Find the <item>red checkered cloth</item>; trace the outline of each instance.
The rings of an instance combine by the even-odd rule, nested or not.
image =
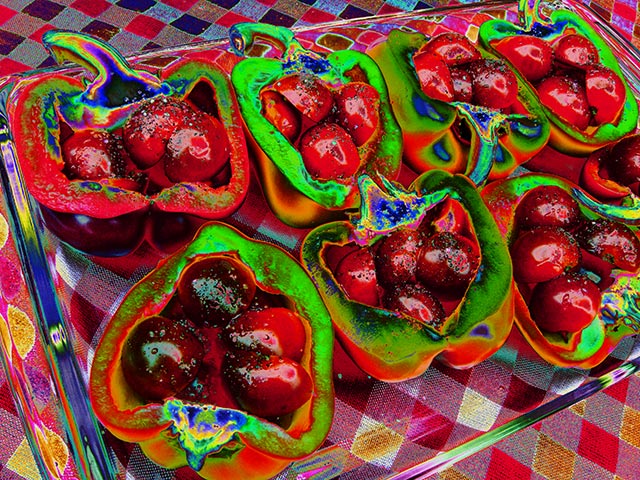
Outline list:
[[[315,455],[293,465],[279,477],[380,479],[487,432],[619,365],[623,360],[640,356],[640,344],[635,338],[626,339],[605,363],[592,372],[558,368],[545,364],[515,331],[505,346],[495,355],[471,370],[453,370],[437,362],[420,378],[395,384],[379,382],[353,372],[344,362],[335,371],[336,413],[333,427],[322,449]],[[54,27],[86,31],[107,40],[126,54],[154,48],[226,37],[228,26],[239,21],[258,20],[288,26],[422,8],[428,5],[410,0],[345,2],[340,0],[278,1],[131,0],[9,0],[0,7],[0,75],[53,64],[38,40],[43,32]],[[640,471],[640,377],[635,375],[520,432],[434,476],[443,479],[635,479]],[[46,367],[46,353],[41,344],[5,210],[0,210],[0,335],[11,354],[4,358],[7,369],[0,372],[0,479],[41,478],[28,441],[38,447],[46,463],[64,479],[80,478],[69,451],[58,400]],[[74,323],[73,344],[82,370],[86,376],[98,338],[128,288],[148,272],[150,251],[142,250],[132,258],[101,261],[83,256],[52,239],[60,282],[60,297]],[[269,211],[256,184],[241,210],[229,221],[257,239],[271,241],[294,253],[298,250],[304,231],[284,227]],[[119,471],[131,478],[194,479],[198,476],[187,467],[171,473],[151,464],[136,445],[120,442],[106,435]],[[591,5],[631,40],[640,44],[635,28],[636,2],[600,2]],[[20,422],[24,412],[15,406],[10,382],[25,381],[30,395],[14,401],[29,408],[25,419],[39,435],[28,440]]]

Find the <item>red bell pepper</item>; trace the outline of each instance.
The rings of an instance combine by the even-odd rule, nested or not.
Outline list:
[[[96,350],[91,371],[89,388],[91,402],[98,418],[111,433],[122,440],[139,443],[143,451],[155,462],[167,468],[176,468],[189,465],[205,478],[271,478],[294,460],[310,454],[321,445],[332,423],[334,404],[332,377],[333,332],[329,315],[312,282],[302,267],[288,254],[274,245],[250,239],[233,228],[219,222],[211,222],[201,228],[193,241],[160,262],[158,266],[131,289],[110,321]],[[124,353],[128,340],[135,328],[150,318],[160,315],[169,318],[176,304],[181,302],[180,284],[183,273],[193,264],[212,258],[234,259],[246,267],[255,281],[256,291],[284,298],[289,308],[304,320],[305,345],[299,362],[311,378],[312,396],[302,405],[282,419],[264,418],[233,406],[226,406],[224,394],[219,390],[205,402],[181,399],[176,395],[161,399],[146,399],[126,380]],[[212,343],[203,346],[207,352],[215,352],[222,325],[208,327],[215,333],[208,337]],[[220,371],[213,366],[213,376],[204,376],[203,383],[219,382]]]
[[[70,60],[85,67],[86,71],[47,71],[18,82],[10,93],[8,113],[20,166],[29,192],[40,205],[47,227],[63,241],[86,253],[104,256],[124,255],[136,249],[145,239],[161,250],[171,250],[194,234],[195,228],[206,220],[224,218],[239,208],[247,192],[249,180],[248,157],[242,125],[234,94],[228,79],[213,61],[189,54],[154,73],[135,69],[111,46],[85,34],[51,30],[44,35],[43,41],[59,61]],[[146,102],[168,98],[193,105],[198,114],[222,123],[228,145],[227,178],[219,180],[169,182],[166,178],[150,187],[139,179],[158,177],[157,166],[143,171],[122,152],[128,172],[99,178],[74,178],[69,175],[63,154],[63,144],[71,133],[95,131],[118,135],[132,114]]]
[[[604,360],[623,338],[637,334],[640,330],[638,303],[640,283],[637,271],[625,271],[583,251],[583,270],[592,271],[600,278],[601,300],[592,319],[582,328],[575,332],[551,332],[541,328],[532,317],[532,313],[525,297],[530,289],[527,285],[519,286],[515,294],[515,323],[521,333],[534,350],[549,363],[564,367],[592,368]],[[637,223],[637,207],[612,206],[601,204],[584,192],[579,186],[559,177],[546,174],[528,174],[494,182],[483,188],[482,197],[493,214],[501,234],[512,247],[517,237],[516,209],[524,196],[538,187],[559,187],[578,201],[581,216],[585,219],[607,218],[628,224],[624,216]],[[638,233],[637,227],[631,227],[637,237]],[[521,260],[514,257],[514,262]]]

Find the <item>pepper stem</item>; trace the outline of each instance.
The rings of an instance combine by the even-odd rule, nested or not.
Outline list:
[[[497,153],[499,136],[498,129],[508,121],[508,116],[500,112],[462,102],[453,102],[461,116],[466,119],[473,130],[475,134],[472,140],[467,171],[466,174],[475,185],[480,186],[486,181],[492,168]]]
[[[544,18],[540,10],[540,0],[519,0],[518,7],[518,13],[519,21],[524,27],[524,31],[531,31],[535,24],[542,24],[549,19]]]
[[[87,69],[94,74],[94,78],[78,101],[89,107],[115,108],[130,104],[136,101],[163,93],[168,93],[168,87],[160,82],[150,73],[133,69],[122,55],[110,45],[88,34],[59,30],[50,30],[43,35],[43,43],[57,62],[71,61]]]
[[[234,24],[229,30],[230,43],[235,54],[239,56],[245,56],[252,45],[258,41],[264,42],[278,50],[283,57],[288,52],[291,46],[298,43],[293,34],[288,28],[268,24],[248,22]]]

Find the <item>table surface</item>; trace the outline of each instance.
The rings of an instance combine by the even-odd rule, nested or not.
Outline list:
[[[338,0],[261,0],[257,2],[242,0],[5,0],[0,3],[0,77],[55,64],[39,41],[44,31],[57,28],[87,32],[108,41],[126,55],[148,49],[226,37],[229,26],[240,21],[260,21],[287,26],[293,26],[431,7],[438,2],[425,3],[412,0],[360,0],[349,2]],[[532,426],[451,467],[434,478],[457,479],[627,479],[640,479],[640,376],[633,375],[604,391]],[[7,321],[14,336],[18,332],[28,338],[33,313],[17,258],[5,209],[0,208],[0,279],[1,301],[0,322]],[[0,480],[40,478],[15,406],[3,368],[0,372]],[[26,343],[19,352],[30,379],[36,379],[33,388],[34,399],[51,457],[60,463],[63,478],[75,478],[75,471],[65,446],[63,430],[56,416],[56,400],[50,396],[46,378],[36,372],[43,359],[37,344]],[[636,0],[595,0],[587,3],[636,46],[640,46],[640,16]]]

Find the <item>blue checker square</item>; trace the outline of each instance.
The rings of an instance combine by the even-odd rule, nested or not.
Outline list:
[[[0,30],[0,55],[9,55],[18,45],[24,41],[24,37],[15,34],[4,30]]]
[[[360,8],[356,7],[352,5],[348,5],[344,10],[340,16],[344,19],[355,19],[370,16],[371,14],[377,12],[369,12]]]
[[[288,15],[273,9],[270,9],[263,17],[261,20],[262,22],[285,27],[291,27],[295,23],[295,19]]]
[[[31,3],[22,9],[22,12],[34,17],[47,21],[49,21],[56,17],[65,8],[62,5],[48,0],[36,0]]]
[[[236,6],[233,10],[234,12],[256,21],[260,20],[269,10],[268,6],[256,1],[250,0],[240,0]]]
[[[156,4],[156,0],[120,0],[115,4],[121,7],[130,10],[140,12],[144,12]]]
[[[173,26],[183,31],[193,35],[199,35],[207,29],[211,25],[209,22],[199,19],[188,14],[185,14],[180,17],[172,22],[171,23]]]
[[[345,1],[339,0],[319,0],[314,4],[314,8],[325,11],[334,15],[339,16],[345,9],[350,3]]]
[[[176,20],[184,13],[177,9],[167,5],[158,3],[153,6],[149,10],[146,14],[163,22],[168,24]]]

